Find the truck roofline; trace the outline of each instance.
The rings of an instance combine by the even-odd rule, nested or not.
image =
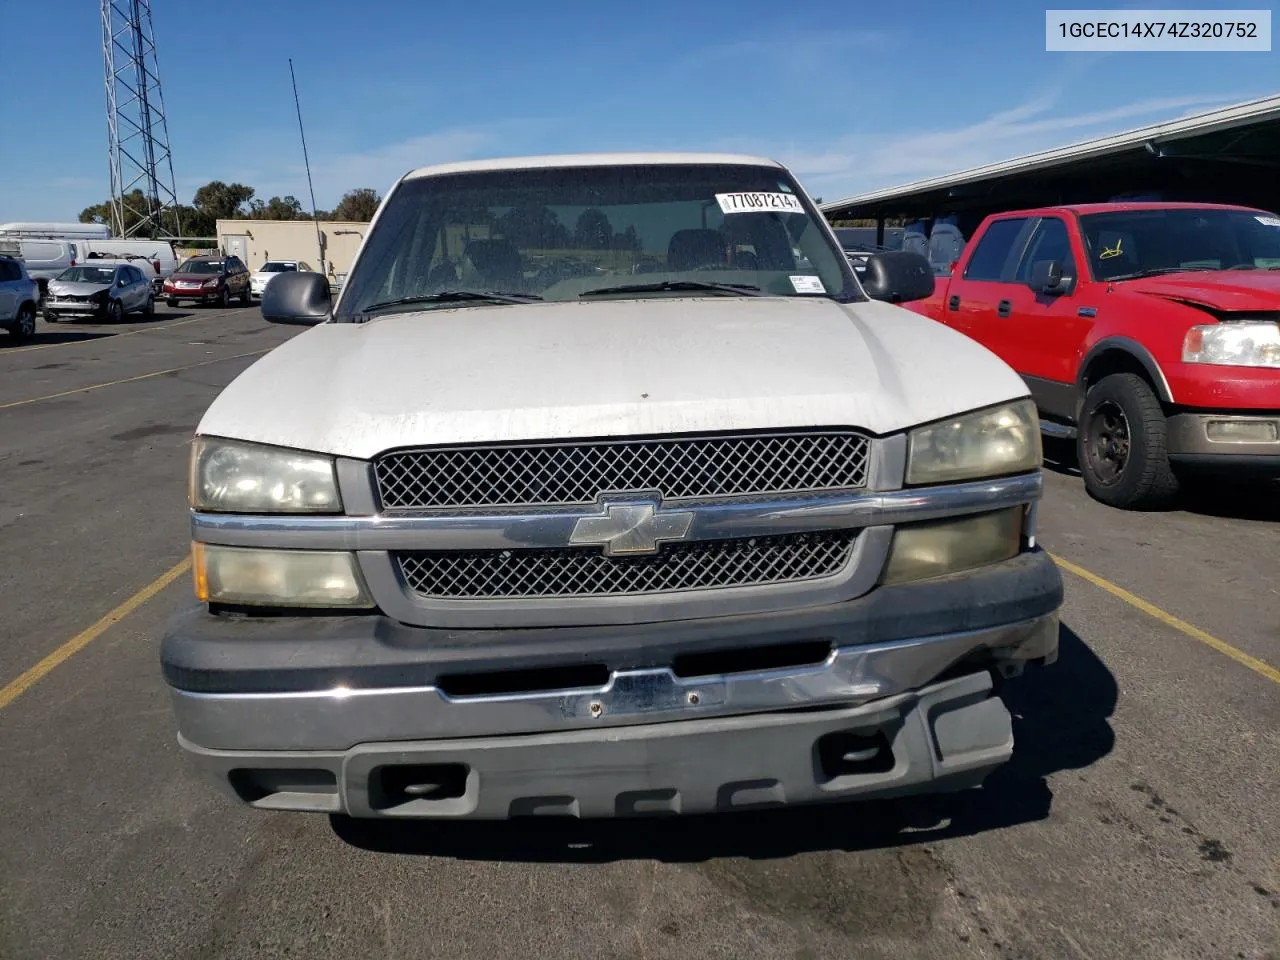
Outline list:
[[[771,159],[747,155],[726,153],[637,152],[633,153],[593,153],[495,158],[452,162],[421,167],[408,172],[401,180],[446,174],[470,172],[567,167],[588,167],[648,164],[654,165],[709,164],[782,167],[780,163]]]
[[[1050,213],[1084,215],[1114,212],[1139,211],[1167,209],[1192,209],[1233,210],[1254,213],[1270,213],[1265,209],[1241,205],[1199,202],[1145,201],[1049,205],[1009,210],[988,215],[987,219],[1000,219],[1021,216],[1036,216]]]

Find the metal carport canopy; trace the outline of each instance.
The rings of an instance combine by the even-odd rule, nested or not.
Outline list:
[[[1166,199],[1243,203],[1274,210],[1280,207],[1280,94],[1006,161],[822,204],[822,212],[831,220],[892,217],[926,218],[959,213],[966,235],[983,215],[1005,209],[1060,203],[1098,202],[1126,193],[1161,194]]]

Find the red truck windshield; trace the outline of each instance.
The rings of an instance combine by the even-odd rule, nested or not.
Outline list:
[[[1083,215],[1080,220],[1091,271],[1095,280],[1117,280],[1161,273],[1194,270],[1280,269],[1280,216],[1259,211],[1201,208],[1168,208],[1164,209],[1113,212]]]

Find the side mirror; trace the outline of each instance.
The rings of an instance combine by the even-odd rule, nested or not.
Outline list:
[[[935,290],[935,280],[930,262],[918,252],[892,251],[872,255],[866,261],[861,282],[865,291],[872,299],[893,303],[901,303],[928,298]]]
[[[268,321],[285,324],[314,325],[323,322],[329,318],[332,307],[332,299],[327,279],[319,274],[298,272],[294,273],[282,273],[272,278],[263,290],[261,308],[263,317]]]
[[[1054,260],[1038,261],[1032,264],[1028,285],[1034,292],[1055,295],[1062,295],[1070,292],[1073,285],[1073,279],[1065,274],[1061,262]]]

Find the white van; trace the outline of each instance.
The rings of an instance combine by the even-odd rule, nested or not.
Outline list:
[[[3,252],[20,257],[24,262],[28,273],[38,284],[43,298],[47,288],[48,281],[83,259],[84,255],[77,246],[85,241],[59,239],[5,239]]]
[[[81,253],[81,259],[86,260],[103,258],[136,260],[141,259],[148,261],[156,278],[158,287],[177,268],[178,260],[169,240],[129,239],[95,239],[75,241]]]

